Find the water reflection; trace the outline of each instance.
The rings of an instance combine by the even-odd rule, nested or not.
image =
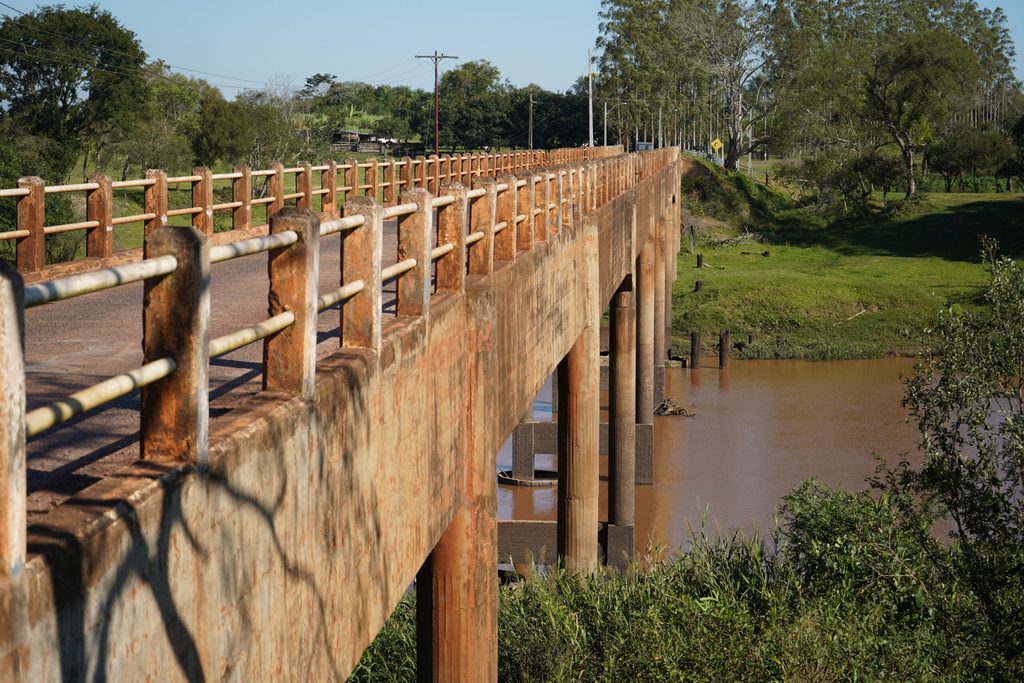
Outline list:
[[[912,361],[905,358],[862,361],[816,362],[790,361],[733,361],[727,371],[708,366],[696,370],[668,369],[665,377],[666,395],[696,414],[695,418],[667,417],[655,418],[654,485],[637,487],[637,539],[641,547],[648,539],[674,547],[686,543],[690,526],[699,526],[706,509],[709,530],[720,532],[738,528],[748,531],[770,529],[780,498],[802,480],[813,476],[831,485],[850,489],[863,488],[865,478],[875,473],[875,453],[894,461],[901,453],[914,450],[917,434],[900,404],[904,390],[899,376],[912,372]],[[498,486],[499,519],[556,519],[555,489],[532,489]],[[544,387],[534,410],[537,420],[550,420],[550,387]],[[507,443],[499,455],[499,467],[511,467],[511,445]],[[554,456],[537,457],[537,468],[554,468]],[[601,482],[601,515],[606,516],[606,482]]]

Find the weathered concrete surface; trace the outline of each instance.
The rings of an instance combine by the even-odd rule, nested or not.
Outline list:
[[[465,291],[440,292],[431,297],[429,319],[403,315],[385,323],[380,350],[344,348],[319,361],[313,400],[267,391],[212,422],[208,472],[180,462],[139,462],[82,491],[28,529],[29,558],[22,577],[29,617],[22,638],[12,626],[17,591],[0,588],[1,666],[27,680],[112,679],[333,680],[347,675],[446,530],[466,529],[465,548],[496,552],[494,522],[477,518],[452,527],[467,499],[493,506],[493,490],[476,489],[494,456],[550,373],[588,324],[585,287],[578,277],[590,255],[579,224],[553,234],[486,276],[471,276]],[[650,238],[649,220],[638,220],[635,236],[625,202],[635,202],[640,213],[659,211],[672,192],[670,167],[598,210],[601,307],[635,262],[639,244]],[[457,629],[473,628],[474,616],[464,612]],[[483,657],[485,678],[493,677],[493,657]]]

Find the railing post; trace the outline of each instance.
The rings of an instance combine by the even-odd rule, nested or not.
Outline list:
[[[192,215],[192,226],[205,235],[212,235],[214,231],[212,206],[213,202],[212,171],[206,167],[197,167],[192,170],[193,175],[200,176],[200,180],[192,182],[192,206],[201,210]]]
[[[531,213],[536,212],[534,219],[534,242],[547,242],[549,233],[548,224],[548,185],[546,176],[543,172],[541,175],[532,176],[531,183],[534,183],[534,208]]]
[[[358,161],[353,158],[345,160],[344,179],[344,199],[346,204],[358,195],[358,182],[359,174]]]
[[[268,252],[269,294],[268,314],[272,317],[290,310],[296,319],[291,325],[265,339],[263,347],[263,388],[300,395],[312,401],[315,382],[317,327],[318,311],[317,306],[319,271],[319,219],[308,208],[283,208],[270,219],[270,234],[292,231],[298,235],[298,241],[290,246]]]
[[[86,248],[86,256],[91,257],[109,257],[113,252],[113,200],[111,179],[106,174],[96,173],[88,181],[96,184],[100,187],[88,192],[86,196],[86,221],[97,221],[100,225],[87,229]]]
[[[415,185],[416,187],[429,190],[427,183],[427,158],[421,155],[416,157],[417,165],[415,173]]]
[[[310,210],[312,209],[312,175],[311,164],[308,162],[302,162],[298,166],[301,170],[296,173],[296,193],[302,193],[302,196],[298,197],[296,201],[296,208]]]
[[[365,191],[367,196],[378,202],[380,202],[378,165],[378,161],[374,158],[367,161],[367,166],[365,170],[364,180],[363,184],[367,186]]]
[[[433,219],[432,196],[424,188],[408,188],[400,196],[400,203],[414,203],[418,206],[416,212],[398,217],[398,261],[414,258],[418,261],[413,270],[399,278],[397,288],[397,314],[429,317],[429,306],[433,268],[430,254],[434,232]]]
[[[321,172],[321,188],[328,191],[321,195],[321,212],[326,219],[335,219],[338,215],[337,188],[337,161],[331,160],[326,162],[327,168]]]
[[[506,222],[506,228],[494,236],[494,262],[509,262],[514,261],[516,256],[518,227],[515,221],[517,213],[517,196],[516,179],[513,175],[504,174],[497,177],[498,184],[506,184],[508,189],[496,195],[495,210],[495,223]]]
[[[21,575],[26,559],[26,514],[27,480],[25,416],[26,397],[24,357],[24,289],[21,275],[6,261],[0,260],[0,453],[0,579],[16,580]]]
[[[17,226],[19,230],[26,230],[31,234],[16,241],[17,262],[19,271],[24,273],[42,270],[45,265],[45,184],[41,178],[33,176],[20,178],[18,187],[28,189],[29,193],[17,199]]]
[[[164,226],[147,236],[144,245],[145,258],[171,255],[177,259],[177,268],[173,273],[146,281],[144,287],[143,324],[143,351],[145,364],[170,356],[177,366],[171,375],[143,388],[141,394],[141,455],[143,459],[161,460],[182,459],[205,466],[208,458],[208,384],[209,346],[208,325],[210,309],[209,289],[210,275],[208,238],[196,229]]]
[[[394,158],[392,157],[386,164],[383,194],[383,202],[387,205],[392,205],[395,203],[396,191],[396,182],[397,176]]]
[[[252,227],[252,179],[250,166],[244,165],[238,165],[233,168],[233,172],[239,173],[240,177],[234,179],[232,183],[232,193],[233,201],[242,203],[232,210],[232,230],[247,230]]]
[[[410,190],[414,188],[414,176],[412,159],[405,155],[401,160],[402,163],[400,175],[400,188],[395,195],[400,197],[402,192]]]
[[[429,163],[432,170],[432,174],[428,176],[429,184],[428,188],[434,196],[438,196],[440,193],[440,187],[441,183],[440,176],[440,161],[438,156],[435,154],[429,157]]]
[[[485,191],[484,196],[476,198],[472,201],[470,209],[470,231],[483,231],[485,237],[469,247],[469,273],[477,275],[488,275],[493,271],[494,253],[494,234],[496,199],[495,187],[496,181],[490,177],[483,177],[474,180],[473,185],[474,189],[481,188]]]
[[[381,316],[382,300],[381,265],[383,238],[383,217],[381,204],[369,197],[355,197],[344,205],[345,216],[363,215],[365,219],[364,225],[341,234],[341,263],[342,285],[361,279],[364,285],[363,290],[343,303],[341,311],[341,346],[348,348],[368,348],[376,351],[380,349],[381,337]]]
[[[581,283],[586,292],[586,325],[566,356],[558,365],[559,398],[558,429],[558,470],[557,537],[558,553],[570,571],[584,572],[592,570],[598,561],[599,432],[600,428],[600,371],[599,358],[601,306],[599,302],[598,285],[599,272],[596,218],[592,217],[582,224],[581,236],[586,246],[582,273],[586,283]]]
[[[529,174],[525,179],[525,185],[516,188],[517,197],[516,204],[518,214],[524,215],[524,220],[517,226],[516,243],[516,249],[524,251],[531,250],[533,246],[534,232],[534,223],[533,208],[535,204],[534,190],[535,186],[532,180],[533,175]],[[518,185],[518,177],[516,180]]]
[[[452,203],[440,208],[438,212],[438,245],[452,244],[454,248],[452,252],[444,256],[437,262],[436,279],[438,291],[463,291],[466,271],[466,219],[467,189],[460,184],[452,183],[442,187],[443,195],[451,195],[455,198]]]
[[[282,209],[284,205],[284,183],[283,164],[275,162],[270,165],[273,175],[269,176],[268,183],[268,194],[274,197],[273,201],[267,204],[266,217],[268,225],[272,215],[273,215]]]

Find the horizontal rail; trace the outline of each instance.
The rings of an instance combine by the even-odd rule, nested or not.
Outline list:
[[[250,176],[253,177],[261,177],[275,175],[276,171],[272,169],[262,170],[251,171]]]
[[[414,213],[417,209],[417,205],[411,202],[390,207],[383,208],[383,219],[387,220]]]
[[[328,188],[323,188],[319,189],[311,190],[311,196],[315,196],[329,194],[331,190]]]
[[[363,291],[365,286],[363,280],[355,280],[325,294],[318,297],[318,311],[322,311]]]
[[[282,195],[282,200],[287,201],[293,199],[301,198],[305,196],[305,192],[296,192],[294,193],[290,193]]]
[[[141,179],[117,181],[113,181],[111,184],[112,189],[121,189],[141,187],[148,187],[156,184],[156,179],[152,178],[144,178],[146,179]]]
[[[164,358],[151,362],[129,372],[115,376],[75,393],[63,400],[59,400],[28,412],[25,417],[26,437],[33,437],[76,416],[126,395],[139,388],[146,386],[169,376],[176,370],[176,361],[171,358]]]
[[[325,171],[329,170],[330,166],[325,164],[323,165],[318,165],[312,166],[311,165],[310,170],[315,172],[318,171]]]
[[[506,183],[498,183],[495,187],[495,192],[498,193],[503,192],[509,189],[509,185]]]
[[[432,208],[438,208],[443,207],[454,203],[455,199],[453,195],[443,195],[432,199]]]
[[[10,230],[12,231],[0,232],[0,240],[20,239],[25,237],[29,237],[32,233],[28,230]]]
[[[320,226],[320,235],[325,236],[359,227],[365,225],[365,216],[361,215],[354,215],[342,218],[324,222]]]
[[[88,191],[99,189],[99,183],[86,183],[70,184],[47,186],[44,187],[44,194],[61,193],[65,192]]]
[[[383,283],[396,278],[413,269],[417,264],[416,258],[409,258],[382,269],[381,274],[381,279]]]
[[[500,232],[508,227],[508,223],[506,221],[502,221],[495,224],[493,232],[496,234]]]
[[[167,217],[173,217],[183,215],[193,215],[201,213],[204,209],[201,207],[190,207],[178,209],[169,210],[165,213]]]
[[[166,181],[169,184],[192,182],[198,182],[203,179],[201,175],[188,175],[186,176],[182,176],[168,177]]]
[[[465,242],[467,246],[474,244],[481,240],[485,237],[485,233],[482,231],[477,231],[468,235]]]
[[[528,181],[524,179],[520,180],[517,180],[515,184],[516,189],[517,188],[521,188],[526,186]]]
[[[216,180],[239,179],[243,177],[243,174],[240,172],[228,172],[226,173],[212,174],[211,179]]]
[[[441,245],[432,249],[430,254],[432,262],[450,253],[454,250],[454,244],[448,243],[447,244]]]
[[[99,227],[99,222],[94,220],[73,223],[56,225],[52,226],[47,226],[43,228],[44,234],[53,234],[77,230]]]
[[[265,338],[293,324],[295,320],[294,312],[286,311],[262,322],[210,340],[209,345],[209,358],[216,358]]]
[[[15,197],[26,196],[30,194],[30,190],[27,188],[12,188],[0,190],[0,198],[5,197]]]
[[[171,273],[177,268],[177,261],[174,256],[166,255],[137,262],[88,272],[40,283],[25,286],[25,309],[52,302],[71,298]]]
[[[250,203],[252,205],[257,205],[268,204],[273,202],[277,200],[277,196],[269,196],[257,199],[252,199]]]
[[[298,235],[293,231],[288,230],[270,235],[260,236],[227,244],[210,247],[210,263],[218,263],[244,256],[290,246],[298,241]]]
[[[155,213],[150,212],[150,213],[139,214],[113,218],[111,221],[111,225],[118,225],[135,222],[152,220],[156,217]]]
[[[466,193],[467,199],[472,199],[482,197],[486,194],[486,190],[483,188],[475,188],[477,189],[470,190]]]
[[[519,214],[515,216],[514,221],[517,224],[527,220],[528,216],[524,214]]]
[[[220,210],[237,208],[243,206],[243,202],[239,201],[233,201],[229,202],[211,205],[211,210],[217,211]]]

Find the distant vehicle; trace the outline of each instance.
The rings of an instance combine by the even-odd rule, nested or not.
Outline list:
[[[654,149],[654,143],[652,142],[640,141],[636,143],[636,151],[649,151]]]

